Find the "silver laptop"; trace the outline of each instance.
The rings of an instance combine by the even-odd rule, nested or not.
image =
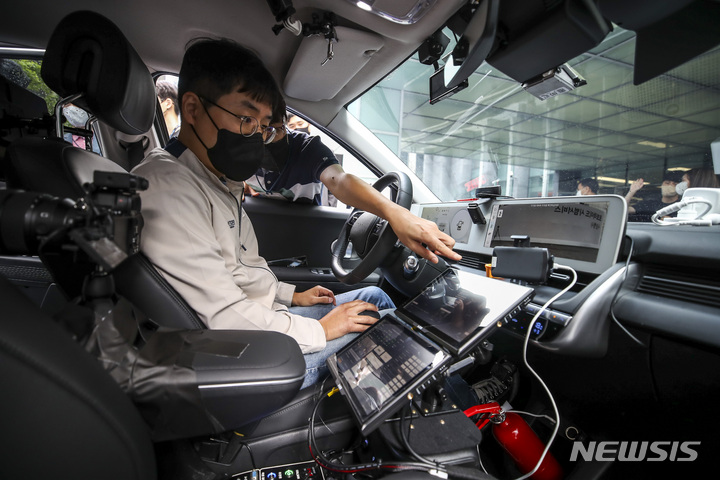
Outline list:
[[[518,307],[528,303],[534,292],[531,288],[487,277],[483,275],[450,268],[445,271],[418,294],[392,313],[384,316],[355,340],[327,359],[327,363],[336,383],[348,401],[363,433],[368,433],[400,408],[410,395],[420,395],[426,387],[434,383],[453,361],[461,359],[491,333],[500,321]]]

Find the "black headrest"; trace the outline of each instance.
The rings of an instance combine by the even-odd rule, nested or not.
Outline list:
[[[7,181],[9,187],[45,193],[62,198],[68,198],[75,200],[85,195],[84,184],[92,182],[95,170],[105,171],[126,172],[123,168],[113,161],[89,151],[75,147],[59,139],[55,141],[48,141],[38,138],[24,138],[16,141],[8,147],[7,156],[8,160]]]
[[[74,103],[89,110],[100,120],[125,133],[137,135],[147,132],[152,125],[157,101],[153,82],[147,67],[119,29],[108,19],[94,12],[80,11],[69,14],[58,24],[49,41],[42,65],[41,74],[45,83],[63,98],[80,93],[84,96]]]

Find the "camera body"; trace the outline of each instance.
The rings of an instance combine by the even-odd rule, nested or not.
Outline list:
[[[146,179],[127,173],[95,171],[92,183],[84,185],[86,195],[78,200],[62,199],[41,193],[12,190],[0,191],[0,253],[11,254],[41,255],[46,253],[80,249],[105,270],[111,270],[129,255],[139,251],[140,233],[142,228],[141,203],[138,191],[147,189],[148,183]]]

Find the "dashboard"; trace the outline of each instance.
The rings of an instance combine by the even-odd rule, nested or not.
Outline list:
[[[596,195],[580,197],[551,197],[520,199],[483,199],[476,201],[413,205],[412,212],[437,224],[440,230],[454,238],[458,249],[484,255],[491,255],[496,246],[513,246],[513,236],[528,236],[532,246],[547,248],[557,263],[569,266],[579,272],[601,274],[616,262],[625,228],[627,216],[627,208],[624,199],[615,195]]]
[[[597,195],[579,197],[551,197],[518,199],[506,198],[482,199],[466,202],[450,202],[412,205],[412,213],[436,223],[440,230],[455,238],[457,249],[465,256],[475,256],[478,260],[473,269],[482,269],[483,263],[491,263],[494,247],[513,246],[518,239],[528,238],[532,247],[547,248],[556,263],[570,267],[591,280],[589,284],[560,298],[536,320],[529,335],[536,345],[552,351],[584,356],[602,356],[607,346],[608,323],[596,320],[607,317],[614,294],[619,288],[626,276],[625,266],[617,262],[626,231],[627,205],[624,199],[615,195]],[[544,303],[569,281],[568,277],[558,282],[552,282],[548,285],[534,285],[535,294],[533,300],[504,320],[503,329],[525,337],[532,319]]]

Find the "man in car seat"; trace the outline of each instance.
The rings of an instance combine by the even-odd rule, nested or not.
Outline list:
[[[196,311],[210,329],[255,329],[279,331],[294,337],[306,355],[307,372],[304,386],[315,383],[325,367],[325,358],[350,340],[348,334],[366,330],[376,320],[360,312],[395,307],[381,289],[373,287],[336,296],[329,290],[318,286],[304,292],[295,292],[294,286],[278,281],[258,252],[258,243],[249,219],[240,206],[244,180],[255,172],[263,158],[264,142],[272,139],[274,132],[268,125],[281,99],[281,94],[272,76],[254,54],[230,40],[204,40],[193,43],[185,53],[179,77],[179,95],[183,120],[178,138],[171,140],[164,149],[154,149],[133,172],[149,180],[150,187],[141,194],[144,225],[140,248],[169,282]],[[451,249],[436,238],[425,242],[441,254]],[[313,318],[290,311],[304,307]]]

